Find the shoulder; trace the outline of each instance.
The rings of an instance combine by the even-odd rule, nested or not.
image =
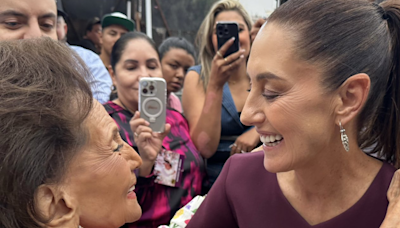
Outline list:
[[[100,57],[94,52],[88,49],[78,46],[73,45],[69,45],[72,50],[74,50],[86,63],[89,59],[91,61],[95,61],[99,60],[101,61]]]
[[[391,181],[394,174],[396,170],[393,166],[385,162],[383,162],[383,164],[381,168],[376,177],[377,181],[378,181],[383,185],[389,187]]]
[[[201,69],[202,69],[201,65],[195,65],[197,66],[193,66],[188,69],[188,72],[193,71],[194,71],[199,74],[201,73]]]
[[[106,110],[108,114],[112,116],[114,114],[119,112],[123,110],[123,108],[122,108],[115,103],[111,101],[109,101],[104,104],[103,105]]]

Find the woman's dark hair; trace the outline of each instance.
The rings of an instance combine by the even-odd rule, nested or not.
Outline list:
[[[168,38],[162,42],[158,49],[160,56],[160,60],[162,60],[164,56],[171,48],[175,48],[184,50],[189,54],[196,60],[196,52],[194,46],[188,41],[184,38],[180,37],[170,37]]]
[[[393,163],[398,167],[400,163],[400,121],[398,110],[400,103],[400,61],[400,36],[399,32],[400,26],[400,6],[398,2],[390,0],[385,1],[379,5],[363,0],[310,0],[306,1],[300,0],[290,0],[274,11],[268,19],[268,23],[275,23],[284,30],[293,32],[296,51],[302,59],[322,67],[325,72],[323,82],[329,92],[338,88],[351,76],[358,73],[365,73],[369,75],[371,82],[371,88],[368,99],[358,118],[358,144],[363,149],[372,147],[372,153],[377,153],[388,161]]]
[[[125,49],[128,42],[135,39],[143,39],[147,41],[154,49],[157,53],[159,55],[155,42],[145,34],[140,32],[135,31],[133,32],[129,32],[120,37],[113,46],[111,56],[111,65],[113,70],[115,71],[115,67],[116,65],[119,61]]]
[[[65,45],[47,38],[38,39],[0,42],[0,169],[0,227],[11,228],[22,227],[26,228],[41,227],[36,221],[45,224],[53,218],[44,218],[35,207],[35,193],[38,187],[43,184],[56,184],[62,181],[70,161],[86,142],[87,138],[84,122],[92,107],[92,94],[90,88],[85,79],[89,74],[79,57]]]

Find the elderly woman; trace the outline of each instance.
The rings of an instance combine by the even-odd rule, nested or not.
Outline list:
[[[91,91],[84,78],[89,74],[78,57],[66,46],[48,38],[5,42],[0,42],[0,130],[1,134],[0,147],[0,227],[15,228],[57,227],[61,228],[82,226],[86,228],[112,227],[117,228],[125,223],[138,220],[142,214],[133,189],[136,183],[136,178],[133,172],[141,163],[141,159],[134,150],[121,139],[118,132],[118,127],[102,106],[92,98]]]
[[[290,0],[275,11],[258,34],[254,42],[248,64],[248,71],[252,85],[241,119],[246,125],[254,125],[263,143],[263,152],[234,156],[227,162],[219,178],[187,228],[202,227],[257,227],[302,228],[315,227],[324,228],[353,227],[378,228],[384,219],[388,206],[387,191],[395,169],[390,163],[399,166],[400,140],[400,126],[398,108],[400,104],[399,78],[400,4],[396,1],[388,0],[378,5],[362,0],[308,0]],[[372,152],[378,152],[383,161],[370,156],[362,151],[367,147],[372,148]],[[390,208],[390,213],[397,211]]]

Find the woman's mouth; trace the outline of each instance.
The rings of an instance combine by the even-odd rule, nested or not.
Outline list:
[[[136,199],[136,193],[134,192],[135,188],[135,185],[134,185],[128,190],[127,194],[127,198],[130,199]]]
[[[181,83],[173,82],[172,81],[171,86],[174,87],[175,89],[179,89],[183,86],[182,85]]]
[[[283,137],[281,135],[277,134],[275,135],[260,135],[260,140],[264,145],[269,147],[273,147],[279,144],[283,139]]]

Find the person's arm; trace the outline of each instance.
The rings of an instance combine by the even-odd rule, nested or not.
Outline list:
[[[108,72],[103,63],[98,55],[91,51],[78,46],[70,45],[71,48],[80,56],[87,66],[92,76],[92,77],[88,79],[88,84],[90,85],[93,95],[93,97],[97,100],[102,104],[106,103],[110,98],[112,82],[111,77]]]
[[[208,194],[203,202],[192,218],[186,228],[217,228],[226,227],[233,228],[238,227],[234,213],[228,198],[226,190],[230,188],[226,185],[226,181],[228,177],[229,171],[230,166],[232,159],[228,159],[221,172],[221,173]]]
[[[394,175],[391,183],[387,193],[387,197],[389,202],[389,204],[385,218],[380,228],[400,228],[400,170],[397,170]]]
[[[243,54],[244,49],[232,54],[225,58],[222,57],[234,40],[232,39],[224,44],[214,58],[212,64],[210,75],[210,79],[205,92],[204,91],[202,84],[199,80],[200,75],[197,73],[192,71],[188,73],[185,79],[182,97],[182,104],[185,115],[189,123],[191,137],[196,147],[204,158],[209,158],[216,152],[219,142],[221,134],[221,117],[222,101],[223,87],[231,75],[244,60]]]

